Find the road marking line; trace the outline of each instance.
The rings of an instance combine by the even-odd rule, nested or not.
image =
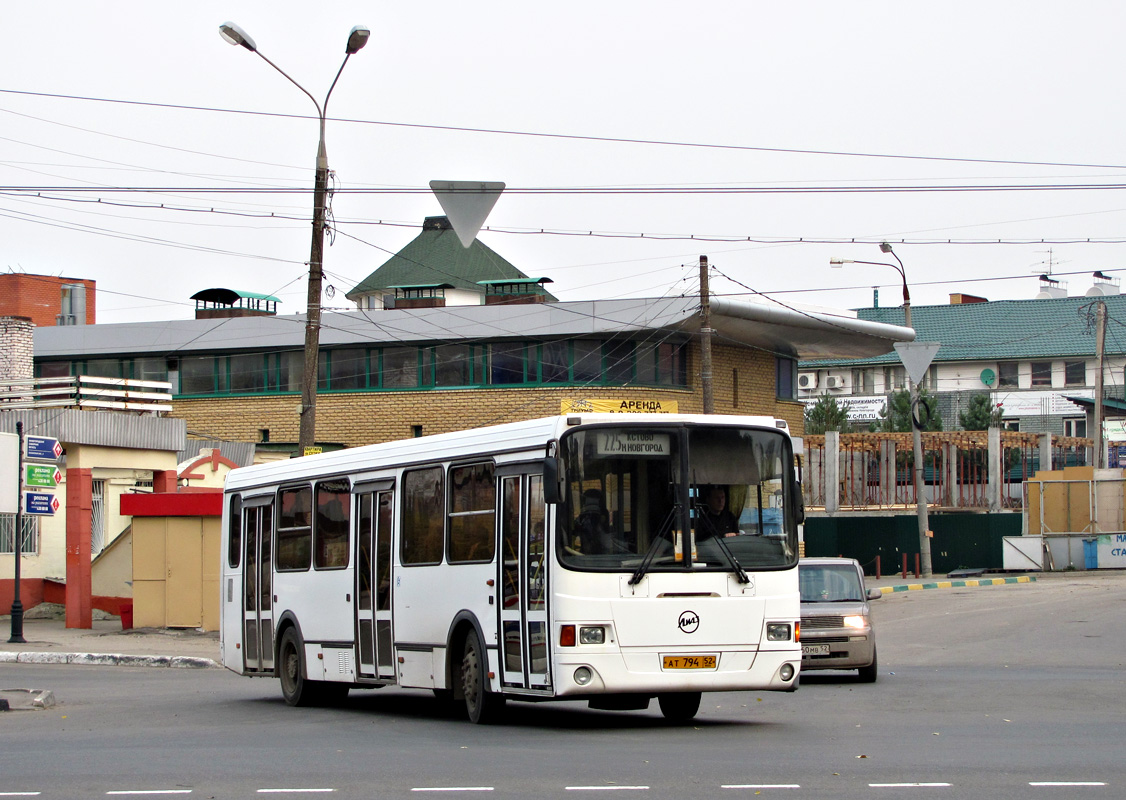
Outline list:
[[[413,792],[489,792],[494,791],[494,787],[487,787],[482,786],[478,787],[415,787],[410,790]]]
[[[115,790],[106,792],[107,795],[156,795],[179,794],[189,794],[193,791],[189,789],[169,789],[167,790]]]
[[[1041,781],[1037,782],[1029,782],[1030,786],[1048,787],[1052,786],[1065,787],[1098,786],[1106,786],[1106,782],[1096,781]]]
[[[740,784],[736,785],[721,785],[721,789],[767,789],[790,788],[796,789],[801,787],[799,784]]]
[[[604,785],[606,786],[568,786],[564,788],[568,791],[602,791],[625,790],[632,790],[636,791],[649,790],[649,786]]]
[[[871,783],[867,785],[872,788],[932,788],[951,787],[950,783],[935,782],[931,783],[907,782],[899,783]]]
[[[0,792],[0,797],[10,797],[33,796],[38,796],[42,793],[39,791],[29,791],[25,792]]]
[[[331,788],[266,788],[257,790],[258,793],[330,793],[336,791]]]

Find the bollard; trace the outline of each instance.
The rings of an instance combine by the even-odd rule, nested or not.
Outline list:
[[[907,576],[907,554],[903,552],[902,557],[902,579],[906,580]]]
[[[877,580],[881,579],[881,564],[880,557],[878,554],[875,558],[875,576]]]
[[[915,557],[915,578],[918,579],[921,577],[920,562],[920,554],[916,552]]]

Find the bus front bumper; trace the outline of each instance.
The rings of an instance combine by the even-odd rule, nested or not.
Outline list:
[[[646,648],[624,648],[621,652],[609,653],[576,652],[559,654],[555,688],[556,697],[575,697],[604,694],[710,691],[792,691],[797,687],[801,656],[800,648],[781,650],[724,650],[703,648],[698,654]]]

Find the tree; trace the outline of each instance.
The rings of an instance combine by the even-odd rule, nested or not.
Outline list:
[[[890,432],[910,432],[912,428],[909,390],[903,389],[892,394],[884,408],[880,413],[880,421],[874,426],[875,430]],[[919,387],[919,396],[918,415],[924,431],[943,431],[942,420],[935,400],[924,387]]]
[[[970,398],[966,410],[959,413],[959,425],[966,431],[977,431],[986,430],[993,427],[1001,427],[1003,410],[1000,404],[994,405],[988,394],[977,394]]]
[[[805,433],[812,435],[824,434],[828,430],[847,430],[849,426],[847,407],[838,403],[835,397],[831,395],[821,395],[813,405],[807,406],[805,413]]]

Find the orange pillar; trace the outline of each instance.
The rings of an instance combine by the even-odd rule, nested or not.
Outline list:
[[[65,627],[92,629],[92,595],[91,572],[92,522],[92,469],[71,468],[66,470],[66,554]]]

